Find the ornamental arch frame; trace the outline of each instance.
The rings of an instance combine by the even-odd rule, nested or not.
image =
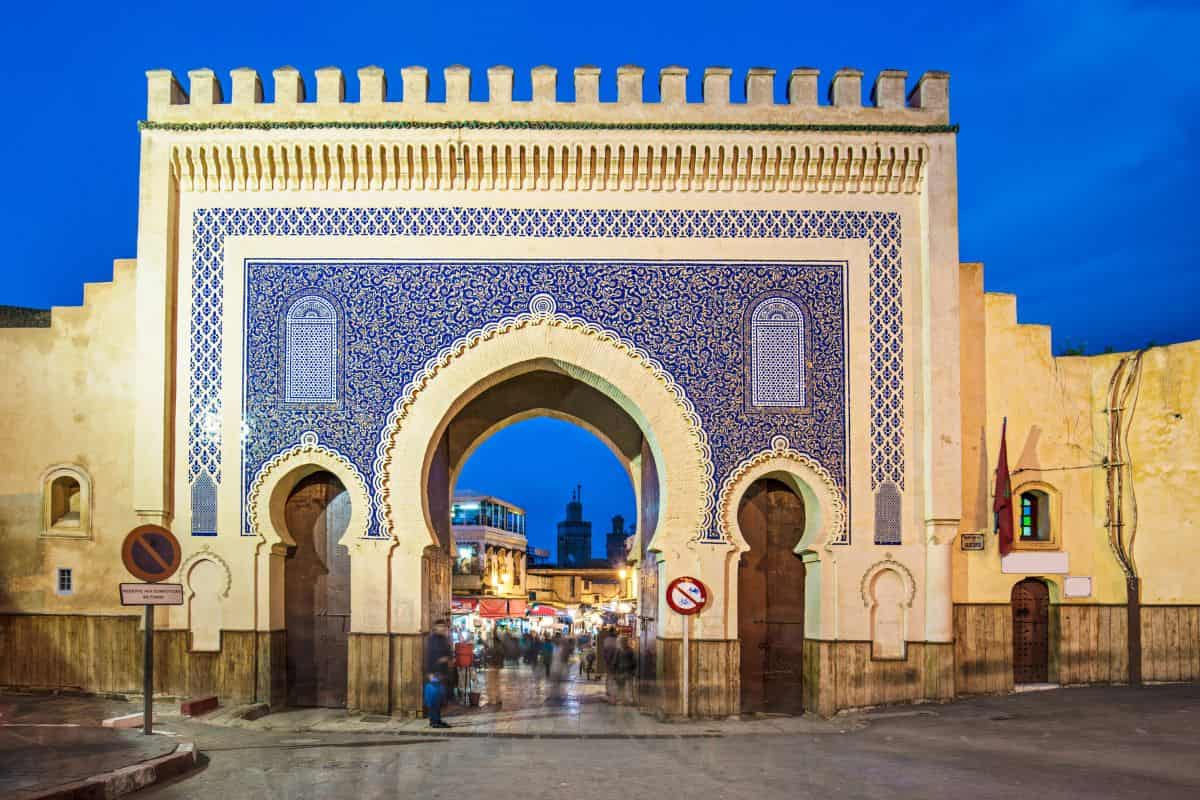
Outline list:
[[[723,482],[717,506],[718,522],[722,532],[732,547],[727,559],[725,589],[728,600],[732,633],[736,637],[738,585],[737,561],[750,547],[740,528],[738,512],[742,498],[756,481],[766,478],[779,479],[800,497],[805,507],[805,529],[792,550],[806,562],[805,637],[816,639],[836,639],[838,603],[834,581],[824,579],[821,567],[834,546],[848,543],[847,508],[841,492],[831,474],[814,458],[793,448],[785,436],[775,436],[769,447],[743,460]]]
[[[430,510],[428,480],[437,445],[459,411],[490,388],[527,372],[551,370],[574,379],[607,396],[638,425],[654,458],[660,492],[658,520],[649,550],[681,552],[697,533],[713,528],[715,488],[711,455],[702,423],[685,393],[657,360],[618,334],[587,322],[556,313],[552,299],[544,295],[533,298],[530,313],[491,324],[446,348],[411,382],[395,406],[381,438],[376,465],[376,499],[380,529],[388,533],[394,545],[390,586],[419,586],[419,557],[426,548],[440,545]],[[413,597],[413,590],[396,590],[391,617],[392,630],[409,630],[413,604],[427,600]],[[502,424],[510,424],[520,415],[511,415]],[[632,464],[627,455],[621,463]]]

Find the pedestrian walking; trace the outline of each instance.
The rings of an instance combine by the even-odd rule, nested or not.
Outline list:
[[[442,721],[441,713],[446,697],[446,691],[450,681],[451,667],[454,657],[452,648],[447,635],[447,626],[445,620],[440,620],[434,624],[433,629],[427,640],[425,650],[425,670],[427,681],[424,690],[424,701],[432,728],[446,728],[451,727]]]
[[[629,637],[624,636],[620,638],[619,650],[614,665],[616,676],[617,704],[633,704],[633,689],[636,684],[637,664],[637,653],[633,648]]]

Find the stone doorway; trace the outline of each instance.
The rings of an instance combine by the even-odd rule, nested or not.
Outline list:
[[[350,497],[343,484],[332,473],[321,471],[308,476],[298,482],[286,501],[285,518],[289,534],[295,543],[286,559],[285,586],[287,702],[289,706],[343,707],[347,704],[348,637],[350,622],[350,560],[348,549],[339,543],[347,528],[350,518]]]
[[[1049,595],[1047,586],[1042,580],[1026,579],[1016,584],[1012,590],[1011,599],[1013,626],[1013,671],[1014,683],[1048,683]]]
[[[738,628],[741,645],[741,708],[743,712],[803,713],[802,684],[805,605],[805,566],[794,550],[805,530],[805,510],[803,500],[786,484],[771,477],[753,482],[743,497],[738,512],[738,524],[749,548],[741,557],[738,576]]]

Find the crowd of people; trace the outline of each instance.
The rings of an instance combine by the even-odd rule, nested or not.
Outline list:
[[[518,636],[510,631],[497,631],[486,643],[478,643],[468,636],[452,645],[445,620],[434,625],[425,647],[425,674],[424,702],[432,728],[450,727],[442,719],[442,710],[451,697],[456,696],[465,704],[477,702],[476,670],[480,667],[495,669],[525,665],[536,675],[549,681],[548,702],[563,703],[566,698],[566,688],[573,666],[577,669],[577,678],[590,681],[604,675],[608,703],[629,704],[634,702],[637,682],[638,656],[630,638],[610,627],[576,637],[559,633],[522,633]]]

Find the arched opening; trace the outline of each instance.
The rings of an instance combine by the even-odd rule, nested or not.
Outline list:
[[[339,707],[347,704],[348,635],[350,627],[350,558],[347,548],[339,543],[351,520],[350,495],[337,477],[328,471],[317,471],[302,478],[289,493],[283,510],[287,532],[294,544],[289,547],[284,573],[284,606],[286,626],[286,659],[287,701],[289,705]]]
[[[795,550],[805,532],[806,514],[804,500],[786,483],[771,476],[755,480],[742,496],[738,510],[738,526],[749,549],[741,555],[738,572],[738,629],[741,642],[741,707],[744,712],[768,711],[800,714],[803,710],[802,686],[805,609],[805,565]]]
[[[636,481],[654,485],[658,478],[640,425],[608,395],[576,377],[553,369],[532,369],[486,387],[449,418],[430,464],[427,482],[427,507],[440,541],[453,543],[451,637],[455,645],[468,642],[475,646],[477,663],[471,679],[485,709],[499,701],[505,710],[552,701],[572,702],[619,691],[605,676],[604,647],[620,646],[620,635],[628,638],[633,651],[654,651],[656,632],[638,624],[635,566],[640,552],[627,552],[627,543],[653,534],[654,514],[638,513]],[[637,675],[624,675],[619,700],[635,702]],[[457,671],[451,678],[457,683],[468,679]]]
[[[1049,645],[1049,591],[1046,583],[1040,579],[1028,578],[1014,585],[1011,596],[1011,604],[1013,628],[1013,673],[1014,683],[1048,683]]]
[[[75,477],[65,475],[54,478],[50,492],[50,518],[51,526],[61,528],[79,527],[81,522],[81,487],[79,482]]]

